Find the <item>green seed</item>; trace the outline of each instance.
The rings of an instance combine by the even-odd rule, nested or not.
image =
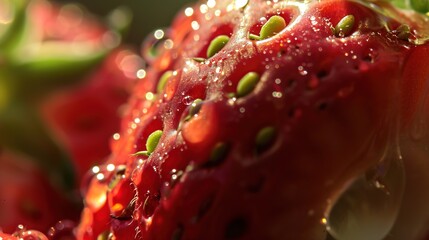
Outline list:
[[[131,155],[134,156],[147,156],[151,155],[147,152],[149,151],[139,151]]]
[[[150,155],[156,148],[163,133],[163,131],[159,130],[157,130],[150,134],[146,142],[146,146],[147,154]]]
[[[334,31],[335,36],[340,37],[344,37],[350,35],[352,30],[354,26],[355,18],[353,15],[348,15],[344,17],[338,22],[338,23],[335,28]]]
[[[97,240],[107,240],[111,239],[111,232],[107,230],[101,233],[97,236]]]
[[[173,71],[166,71],[160,78],[158,83],[157,86],[157,93],[161,93],[164,89],[166,84],[169,79],[173,74]]]
[[[229,149],[229,145],[223,142],[218,142],[213,148],[211,152],[209,160],[204,165],[204,167],[214,167],[220,165],[226,157],[228,153]]]
[[[251,92],[253,91],[260,79],[260,77],[258,73],[254,72],[249,72],[241,78],[241,79],[238,83],[237,88],[237,92],[236,96],[238,97],[242,97],[247,95]]]
[[[186,116],[185,121],[187,121],[191,119],[194,115],[198,114],[202,106],[202,102],[204,102],[200,99],[195,99],[191,105],[189,111],[188,115]]]
[[[256,148],[257,152],[259,153],[267,149],[273,142],[276,136],[276,130],[274,127],[270,126],[269,126],[261,129],[258,133],[255,140]]]
[[[411,31],[409,26],[405,24],[403,24],[399,26],[396,30],[397,35],[399,39],[407,41],[411,34]]]
[[[207,59],[203,58],[195,57],[191,59],[193,59],[193,60],[200,63],[205,61]]]
[[[189,115],[193,116],[194,115],[198,114],[201,108],[202,104],[203,101],[200,99],[195,99],[191,105],[191,107],[189,111]]]
[[[277,16],[272,16],[262,27],[260,31],[260,38],[261,40],[269,38],[274,36],[280,32],[286,27],[286,23],[283,17],[279,16],[275,15]]]
[[[250,40],[261,40],[260,36],[253,34],[249,33],[248,37],[249,37]]]
[[[213,56],[221,50],[228,42],[230,38],[228,36],[224,35],[219,35],[221,36],[218,36],[211,41],[207,50],[207,57],[209,58]]]

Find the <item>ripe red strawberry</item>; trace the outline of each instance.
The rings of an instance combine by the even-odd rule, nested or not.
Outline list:
[[[54,189],[52,185],[39,169],[24,156],[20,156],[11,152],[4,150],[0,156],[0,210],[0,230],[10,234],[15,231],[19,225],[25,226],[29,228],[45,231],[52,226],[58,221],[64,219],[76,219],[76,212],[81,208],[77,198],[75,203],[72,202],[59,192]]]
[[[410,184],[429,185],[428,180],[407,182],[404,195],[404,171],[410,170],[408,162],[422,165],[421,170],[407,173],[420,175],[429,169],[422,157],[428,156],[421,142],[410,138],[409,133],[420,122],[427,123],[426,91],[429,75],[427,68],[429,61],[429,20],[422,15],[398,10],[386,2],[337,0],[303,2],[254,0],[250,1],[209,1],[187,9],[179,15],[168,33],[167,41],[144,48],[160,55],[154,58],[145,79],[135,88],[110,160],[98,169],[86,193],[85,207],[78,230],[79,239],[326,239],[328,233],[339,239],[382,239],[393,229],[389,239],[402,239],[408,233],[408,239],[421,239],[428,226],[429,215],[426,204],[408,196]],[[419,217],[417,222],[403,215],[410,210]],[[427,188],[417,188],[427,194]],[[401,229],[407,221],[412,223]]]
[[[141,58],[129,50],[119,50],[110,54],[101,66],[88,76],[84,83],[70,89],[59,90],[47,97],[41,104],[41,108],[43,119],[54,131],[58,138],[70,152],[77,172],[77,179],[81,179],[90,168],[95,165],[103,162],[110,152],[110,141],[113,134],[119,130],[119,125],[121,113],[121,107],[126,101],[129,95],[130,89],[135,79],[135,73],[141,65]]]
[[[4,150],[0,155],[0,230],[11,234],[20,223],[27,229],[36,229],[45,233],[57,222],[64,219],[78,220],[81,205],[78,196],[78,187],[81,180],[90,167],[101,162],[108,155],[111,136],[119,130],[120,107],[124,104],[129,94],[129,90],[136,77],[135,72],[142,67],[142,59],[131,51],[122,48],[111,51],[118,43],[117,34],[108,29],[82,9],[74,5],[58,6],[42,0],[32,1],[8,1],[0,3],[0,8],[11,10],[13,18],[5,22],[0,35],[0,148]]]

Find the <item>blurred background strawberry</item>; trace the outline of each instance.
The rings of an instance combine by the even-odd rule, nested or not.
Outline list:
[[[64,219],[78,220],[82,202],[79,195],[80,180],[92,165],[100,164],[109,153],[109,143],[113,134],[119,130],[119,121],[122,108],[128,97],[129,91],[137,77],[136,73],[145,67],[134,46],[121,44],[123,35],[128,28],[132,15],[122,8],[116,9],[104,19],[95,17],[79,6],[74,4],[61,5],[42,0],[0,0],[0,230],[6,232],[14,232],[20,223],[27,228],[36,229],[45,232],[58,221]]]

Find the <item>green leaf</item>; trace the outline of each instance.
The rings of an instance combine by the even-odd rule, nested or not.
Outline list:
[[[104,59],[107,54],[109,49],[105,48],[87,51],[83,49],[88,49],[88,45],[84,43],[72,46],[67,42],[46,42],[36,48],[34,52],[26,55],[22,54],[11,60],[10,65],[6,66],[11,73],[13,83],[12,83],[21,97],[40,96],[60,87],[67,86],[82,81],[86,75],[98,65]]]

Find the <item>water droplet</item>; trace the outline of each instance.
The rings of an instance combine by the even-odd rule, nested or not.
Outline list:
[[[389,232],[395,221],[401,205],[403,194],[405,181],[404,170],[401,158],[395,150],[385,156],[381,163],[369,171],[363,176],[359,177],[347,188],[334,205],[327,219],[327,231],[336,239],[361,240],[361,239],[374,240],[383,239]]]
[[[200,4],[200,11],[203,15],[204,14],[208,12],[208,6],[206,4],[202,4],[201,6]]]
[[[98,166],[93,166],[95,167],[91,167],[93,168],[91,169],[93,174],[96,174],[100,172],[100,167]]]
[[[298,72],[299,70],[300,75],[304,76],[308,74],[308,73],[304,68],[303,66],[299,66],[298,68]]]
[[[275,98],[282,98],[283,94],[281,92],[275,91],[272,93],[272,96]]]
[[[187,7],[184,12],[187,17],[189,17],[193,15],[194,13],[194,9],[191,7]]]
[[[54,226],[50,228],[47,234],[47,236],[52,240],[65,239],[75,239],[74,230],[76,226],[76,223],[72,221],[68,220],[64,220],[57,222]]]
[[[108,164],[106,167],[107,171],[111,172],[115,170],[115,168],[116,168],[114,164]]]
[[[199,23],[196,21],[192,21],[191,24],[192,29],[194,30],[198,30],[200,27]]]
[[[235,8],[240,9],[240,8],[244,8],[248,4],[249,0],[235,0],[234,3]]]
[[[164,50],[168,49],[169,44],[164,44],[168,39],[168,30],[164,29],[157,29],[144,40],[142,46],[142,53],[144,60],[148,62],[148,63],[152,63],[155,58],[161,54]]]
[[[116,142],[117,141],[120,139],[120,134],[119,133],[115,133],[113,136],[113,138]]]
[[[142,79],[146,77],[146,73],[145,69],[139,69],[136,74],[137,78]]]
[[[207,6],[210,8],[214,8],[216,5],[216,0],[208,0],[207,2]]]
[[[193,100],[191,96],[185,96],[182,101],[184,104],[188,106],[188,105],[192,104]]]

